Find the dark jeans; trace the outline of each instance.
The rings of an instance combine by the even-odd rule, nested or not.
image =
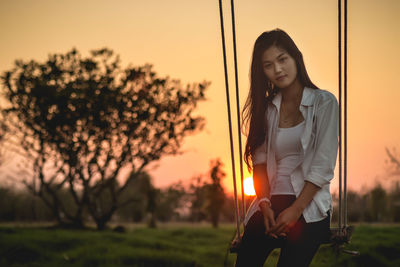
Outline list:
[[[308,266],[312,260],[320,245],[329,238],[330,228],[330,216],[320,221],[311,223],[306,223],[302,215],[294,226],[289,231],[287,237],[280,237],[276,239],[272,237],[265,235],[265,228],[263,220],[263,214],[258,210],[250,219],[246,225],[239,250],[237,256],[236,267],[261,267],[271,252],[276,248],[281,248],[280,255],[277,267],[299,267]],[[291,205],[295,200],[295,195],[275,195],[271,197],[272,208],[276,217],[285,209]]]

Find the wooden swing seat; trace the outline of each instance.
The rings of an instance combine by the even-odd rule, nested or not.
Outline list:
[[[355,256],[359,255],[359,251],[353,251],[344,249],[344,246],[349,243],[352,235],[354,231],[354,226],[346,226],[341,228],[331,228],[330,231],[330,238],[326,240],[323,244],[331,244],[331,246],[338,254],[338,252],[342,252]],[[229,249],[230,253],[237,253],[240,247],[241,243],[241,238],[236,237],[231,243],[230,247]]]

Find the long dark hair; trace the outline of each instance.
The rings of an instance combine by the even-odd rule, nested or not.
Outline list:
[[[250,86],[249,93],[242,112],[242,130],[246,136],[248,131],[248,134],[245,148],[244,159],[250,172],[253,168],[252,163],[252,154],[256,148],[262,144],[266,139],[266,124],[265,117],[268,104],[280,90],[274,86],[264,73],[261,59],[265,50],[274,45],[286,51],[295,60],[297,69],[297,77],[302,86],[306,86],[315,89],[319,88],[311,82],[306,70],[302,54],[294,42],[287,33],[280,29],[274,29],[274,30],[263,32],[256,40],[253,51],[250,74]]]

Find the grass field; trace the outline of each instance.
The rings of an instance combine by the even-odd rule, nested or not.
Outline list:
[[[69,266],[144,266],[148,267],[159,266],[205,266],[210,267],[224,266],[225,254],[229,243],[234,233],[234,225],[223,225],[218,229],[214,229],[207,225],[174,224],[170,225],[162,225],[156,229],[150,229],[140,225],[128,226],[126,233],[119,233],[111,231],[100,232],[93,230],[57,230],[34,226],[0,225],[0,266],[38,266],[42,267]],[[337,254],[327,245],[322,246],[310,266],[400,266],[400,226],[370,225],[359,225],[355,230],[351,244],[346,248],[360,251],[360,256],[352,256],[345,254]],[[275,266],[280,251],[275,250],[264,266]],[[234,254],[228,254],[227,266],[232,266],[235,258]]]

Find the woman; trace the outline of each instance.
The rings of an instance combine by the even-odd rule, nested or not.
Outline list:
[[[245,151],[245,161],[249,169],[253,171],[253,178],[257,197],[251,205],[245,219],[245,228],[235,266],[262,266],[272,250],[277,247],[281,248],[278,266],[308,266],[320,245],[329,238],[330,216],[332,206],[329,185],[334,175],[338,145],[338,104],[335,96],[327,91],[319,89],[312,83],[307,73],[301,53],[291,38],[282,30],[277,29],[260,34],[255,43],[252,58],[250,78],[251,82],[249,94],[243,110],[243,125],[248,125],[248,134]]]

